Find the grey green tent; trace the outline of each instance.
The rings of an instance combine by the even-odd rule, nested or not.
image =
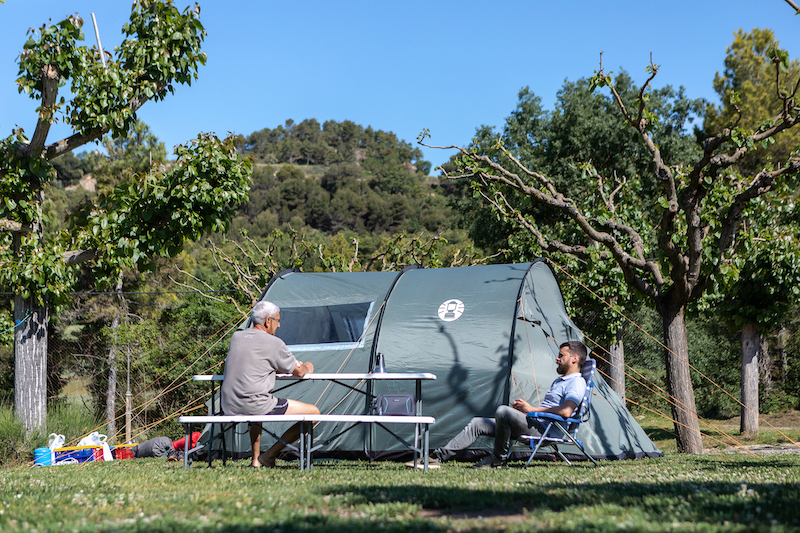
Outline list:
[[[539,259],[533,263],[432,269],[408,268],[397,272],[329,273],[282,272],[272,279],[261,297],[281,307],[281,326],[277,333],[300,361],[312,361],[316,372],[370,372],[378,352],[383,353],[387,372],[432,372],[439,379],[423,383],[424,414],[437,418],[431,430],[431,449],[444,444],[475,416],[493,416],[496,406],[524,397],[537,406],[556,376],[555,357],[562,342],[584,338],[567,314],[560,289],[548,262]],[[660,452],[629,413],[618,395],[597,375],[590,423],[581,428],[579,435],[590,455],[601,460],[661,456]],[[401,459],[410,454],[396,438],[381,429],[365,425],[332,440],[326,452],[317,452],[316,457],[363,457]],[[370,397],[331,383],[304,382],[277,394],[317,405],[323,413],[364,414]],[[378,382],[370,393],[414,392],[413,382]],[[240,453],[250,450],[246,428],[239,428],[236,435],[227,434],[228,449]],[[315,442],[322,442],[344,428],[326,422],[315,430]],[[477,441],[465,458],[491,450],[490,438]],[[398,425],[397,435],[410,442],[413,431]],[[264,446],[271,442],[265,433]]]

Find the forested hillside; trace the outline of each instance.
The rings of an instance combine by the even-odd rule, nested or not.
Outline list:
[[[429,162],[422,160],[422,153],[420,149],[403,140],[399,140],[394,133],[361,126],[347,120],[340,123],[333,121],[326,121],[321,127],[317,119],[305,119],[297,125],[291,118],[274,129],[266,128],[251,134],[244,139],[243,150],[253,155],[259,162],[316,165],[327,165],[350,162],[362,162],[368,159],[382,160],[388,158],[394,158],[399,161],[413,165],[418,172],[424,175],[429,173],[431,166]]]
[[[357,233],[395,233],[401,231],[418,231],[439,232],[451,225],[450,210],[435,180],[427,177],[432,164],[421,159],[421,151],[396,137],[393,133],[360,126],[348,121],[341,122],[327,121],[321,126],[314,118],[296,124],[288,119],[284,126],[255,132],[243,139],[242,152],[253,157],[256,162],[250,201],[240,209],[241,216],[234,224],[234,230],[247,229],[251,235],[264,236],[287,222],[295,229],[306,227],[333,234],[346,229]]]

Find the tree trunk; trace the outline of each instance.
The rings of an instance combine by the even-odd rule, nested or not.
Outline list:
[[[624,399],[626,394],[625,375],[625,364],[624,343],[622,337],[622,332],[618,331],[616,335],[616,341],[609,346],[609,367],[608,372],[611,388]]]
[[[46,378],[49,310],[47,305],[37,306],[33,297],[25,299],[17,295],[14,299],[14,321],[17,325],[14,335],[14,358],[15,362],[14,381],[14,401],[17,414],[29,434],[35,430],[46,431],[47,384]]]
[[[758,364],[759,372],[759,382],[765,397],[775,392],[775,387],[772,377],[774,364],[770,353],[769,344],[766,338],[762,334],[761,339],[761,344],[759,350],[759,360]],[[781,343],[780,335],[779,337],[778,342]]]
[[[703,446],[696,409],[695,398],[691,378],[688,354],[688,341],[685,320],[685,307],[667,303],[657,307],[663,321],[667,386],[670,400],[678,451],[682,453],[698,454],[703,452]]]
[[[106,405],[107,433],[110,439],[116,435],[116,405],[117,377],[116,356],[117,348],[116,343],[114,338],[115,334],[114,332],[119,324],[119,315],[114,317],[111,326],[112,335],[111,333],[112,342],[108,354],[108,378],[106,400]]]
[[[740,430],[743,435],[754,435],[758,433],[758,424],[759,400],[758,396],[759,378],[759,350],[761,346],[761,335],[757,333],[755,324],[746,324],[742,331],[741,401],[742,401]]]
[[[778,378],[779,382],[785,382],[788,370],[788,357],[787,340],[789,336],[788,332],[785,327],[782,327],[779,334],[780,350],[780,370],[778,373]]]
[[[108,355],[108,367],[109,367],[106,402],[107,435],[112,438],[116,435],[116,400],[118,375],[116,361],[116,354],[118,351],[116,336],[116,331],[120,323],[120,316],[124,313],[124,303],[122,292],[123,275],[120,273],[116,290],[117,295],[119,299],[119,306],[110,326],[111,332],[111,344]]]
[[[17,415],[21,420],[28,434],[38,429],[46,432],[47,381],[46,377],[49,309],[47,302],[42,306],[37,306],[35,296],[24,298],[15,294],[13,318],[16,326],[14,330],[14,359],[15,363],[14,380],[14,402]],[[15,255],[19,257],[21,242],[21,233],[14,233],[12,239]]]

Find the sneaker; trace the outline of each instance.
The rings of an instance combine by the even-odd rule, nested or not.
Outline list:
[[[435,458],[429,458],[428,463],[428,469],[435,469],[440,468],[441,464],[440,460]],[[416,468],[420,469],[424,469],[424,465],[423,461],[419,460],[416,462]],[[405,463],[405,467],[411,468],[415,467],[414,461],[412,460]]]
[[[492,454],[489,455],[473,465],[471,468],[476,469],[502,468],[506,465],[506,461],[496,457]]]

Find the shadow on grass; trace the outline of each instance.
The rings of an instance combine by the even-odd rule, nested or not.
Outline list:
[[[764,524],[800,527],[800,519],[796,507],[800,497],[800,485],[776,483],[760,484],[745,484],[737,482],[700,482],[636,483],[541,484],[531,481],[519,483],[516,490],[504,489],[501,499],[496,491],[458,488],[406,486],[392,488],[389,492],[385,486],[365,487],[354,491],[352,487],[340,488],[361,497],[364,502],[400,502],[417,504],[427,511],[437,511],[432,515],[466,518],[501,516],[526,513],[535,516],[543,512],[567,513],[579,522],[584,518],[589,526],[593,517],[603,517],[609,507],[619,509],[616,515],[639,515],[647,522],[695,524],[699,523]],[[757,464],[762,469],[765,465],[763,461]],[[735,467],[722,464],[722,468]]]
[[[800,498],[800,485],[776,483],[746,484],[735,482],[669,482],[589,483],[585,484],[559,483],[540,484],[530,481],[515,484],[516,488],[504,487],[502,493],[487,489],[473,490],[462,487],[430,487],[412,484],[395,486],[378,485],[357,487],[349,485],[327,488],[321,495],[342,499],[342,506],[324,511],[307,510],[281,519],[258,523],[217,525],[207,529],[229,533],[252,531],[342,532],[369,531],[420,531],[441,532],[464,529],[462,521],[470,523],[469,530],[507,529],[510,524],[514,530],[543,526],[536,521],[544,520],[548,531],[571,533],[577,530],[616,531],[625,527],[618,521],[623,517],[641,527],[651,524],[672,524],[673,528],[724,525],[723,529],[800,528],[800,517],[795,509]],[[184,531],[182,524],[151,523],[147,530],[152,533]],[[189,531],[207,531],[196,524]]]
[[[644,428],[645,432],[649,438],[653,441],[674,440],[676,435],[672,432],[664,429],[652,427],[648,427]]]
[[[719,461],[712,463],[698,464],[693,467],[699,470],[712,470],[721,471],[726,470],[739,471],[748,469],[759,470],[773,468],[787,468],[792,467],[797,468],[796,463],[789,463],[779,455],[775,455],[770,458],[763,456],[747,456],[743,457],[741,454],[737,454],[734,461],[727,462],[723,461]]]

